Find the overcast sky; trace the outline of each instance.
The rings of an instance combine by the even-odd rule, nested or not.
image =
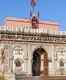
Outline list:
[[[45,20],[49,20],[58,22],[61,26],[60,25],[60,30],[66,30],[66,0],[39,0],[38,2],[37,9],[39,10],[40,14],[40,19]],[[29,13],[30,9],[30,0],[0,0],[0,23],[3,22],[4,18],[8,16],[11,16],[21,18],[29,18],[30,16],[29,15],[30,11]]]

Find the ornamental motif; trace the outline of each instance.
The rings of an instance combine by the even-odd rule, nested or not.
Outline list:
[[[35,32],[33,30],[30,30],[29,32],[26,33],[25,30],[23,32],[15,32],[15,33],[12,33],[12,32],[8,31],[8,33],[7,32],[1,32],[2,34],[0,34],[1,36],[0,40],[2,40],[2,41],[5,40],[5,41],[10,41],[11,40],[11,41],[35,41],[35,42],[66,43],[66,35],[62,35],[60,36],[60,35],[56,35],[56,34],[54,34],[52,35],[52,34],[44,33],[44,32],[39,33],[39,29],[37,34],[37,30],[35,30]],[[16,33],[18,34],[16,35]],[[12,39],[11,36],[12,36]],[[33,31],[31,32],[31,31]],[[7,34],[6,33],[7,33]],[[6,35],[5,35],[6,34]],[[10,36],[10,37],[9,37]]]
[[[21,67],[22,63],[23,65],[23,60],[19,58],[17,58],[16,60],[15,58],[15,63],[16,67]]]

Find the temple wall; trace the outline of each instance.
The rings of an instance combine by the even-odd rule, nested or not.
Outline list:
[[[5,61],[6,59],[4,67],[5,66],[6,66],[4,71],[10,73],[8,72],[13,72],[14,73],[19,71],[25,74],[26,73],[30,75],[32,74],[32,59],[34,50],[40,47],[41,47],[47,52],[48,56],[48,62],[49,60],[48,65],[49,63],[48,69],[48,73],[50,76],[54,75],[52,76],[57,75],[66,75],[66,44],[62,45],[63,44],[56,44],[42,43],[33,43],[29,42],[31,43],[27,42],[2,42],[4,41],[0,42],[0,57],[1,55],[1,48],[2,50],[5,46],[5,53],[4,51],[5,55]],[[21,61],[21,67],[19,68],[18,69],[15,65],[15,61],[17,58],[21,59],[22,63]],[[64,63],[65,64],[60,66],[60,59],[62,59]],[[1,69],[3,65],[1,65],[2,64],[0,59],[0,70],[0,71],[3,69]]]

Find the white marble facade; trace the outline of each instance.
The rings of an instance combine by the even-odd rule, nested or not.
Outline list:
[[[26,74],[32,74],[32,63],[33,51],[41,46],[45,51],[46,49],[46,51],[48,54],[48,62],[49,60],[48,64],[49,64],[48,68],[48,72],[50,76],[59,75],[66,75],[66,46],[64,43],[63,47],[61,44],[57,44],[56,46],[56,44],[52,44],[44,43],[43,44],[39,43],[33,43],[29,42],[31,43],[27,42],[14,42],[16,43],[12,42],[8,43],[10,42],[1,42],[0,45],[0,72],[4,70],[5,72],[10,73],[8,72],[13,73],[19,72],[18,73],[20,72]],[[4,63],[1,62],[2,60],[1,56],[2,52],[3,49],[4,51],[4,56],[5,54]],[[18,61],[19,64],[17,64]]]

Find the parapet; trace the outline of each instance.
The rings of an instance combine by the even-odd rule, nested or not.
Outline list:
[[[3,25],[5,26],[0,26],[0,32],[3,31],[4,32],[8,32],[6,31],[11,32],[13,32],[18,33],[16,32],[25,33],[38,34],[46,34],[53,35],[57,35],[61,36],[62,35],[66,35],[66,31],[52,31],[47,29],[41,28],[34,29],[30,27],[21,26],[17,26],[14,28],[13,28],[9,26]]]
[[[6,17],[5,21],[5,25],[6,25],[12,28],[16,28],[18,25],[21,29],[21,27],[32,27],[31,22],[31,20],[29,19],[20,19],[12,17]],[[41,29],[45,29],[46,31],[46,29],[50,31],[55,31],[55,32],[59,31],[59,26],[61,26],[57,23],[52,21],[43,21],[39,20],[39,24],[37,28]]]

